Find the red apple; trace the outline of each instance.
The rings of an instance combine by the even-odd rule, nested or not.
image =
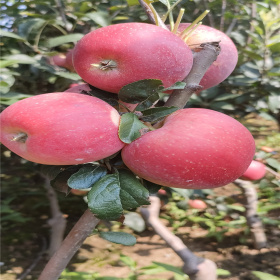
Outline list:
[[[109,92],[118,93],[123,86],[142,79],[158,79],[162,80],[165,88],[186,77],[192,67],[193,59],[192,52],[182,39],[169,31],[155,25],[143,23],[121,23],[97,29],[84,36],[77,44],[74,49],[73,60],[76,72],[88,83],[96,87]]]
[[[263,178],[265,176],[266,172],[266,167],[263,163],[253,160],[246,171],[245,172],[241,177],[241,179],[246,180],[259,180]]]
[[[74,72],[75,72],[75,69],[73,63],[73,49],[70,49],[66,54],[66,58],[64,67],[68,69],[69,71]]]
[[[198,199],[190,200],[192,199],[188,200],[188,203],[191,208],[198,209],[205,209],[207,208],[207,204],[203,201]]]
[[[84,83],[82,84],[78,84],[75,86],[71,87],[68,89],[63,92],[71,92],[78,93],[87,92],[91,91],[91,90],[88,84]]]
[[[49,58],[50,64],[55,65],[61,67],[65,67],[66,61],[66,55],[64,53],[60,53],[60,54],[53,56]]]
[[[214,28],[204,25],[200,25],[189,37],[186,42],[191,49],[194,50],[202,43],[211,42],[215,42],[220,41],[221,52],[218,56],[217,60],[212,64],[205,74],[200,83],[201,86],[203,86],[203,89],[207,89],[217,85],[226,79],[234,70],[238,60],[238,52],[236,47],[232,40],[224,33]],[[180,23],[177,34],[178,35],[190,25],[190,23]]]
[[[120,150],[124,145],[120,140],[118,136],[118,129],[120,117],[117,111],[111,106],[98,98],[86,95],[68,92],[59,92],[43,94],[27,98],[17,102],[8,107],[0,114],[1,128],[1,142],[12,151],[25,159],[38,163],[52,165],[70,165],[96,161],[112,155]]]
[[[140,177],[152,182],[163,186],[179,188],[194,189],[212,188],[225,185],[233,181],[241,176],[249,166],[253,158],[255,151],[255,145],[253,137],[250,133],[244,126],[234,119],[224,114],[212,110],[196,108],[182,109],[177,111],[166,118],[161,128],[147,133],[123,148],[122,153],[122,157],[125,164],[136,174]]]

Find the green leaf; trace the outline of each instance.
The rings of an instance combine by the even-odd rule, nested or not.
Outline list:
[[[278,171],[280,171],[280,162],[277,160],[272,158],[268,158],[267,160],[266,158],[266,161],[268,164],[269,165],[273,168],[274,168]]]
[[[132,113],[127,113],[123,115],[122,114],[119,129],[119,136],[121,140],[125,143],[130,143],[135,140],[141,136],[141,129],[147,129],[147,126],[144,125],[137,117],[137,116]]]
[[[86,17],[93,21],[99,25],[103,27],[107,26],[111,24],[110,18],[107,12],[101,11],[96,11],[98,12],[93,12],[85,14],[85,18]]]
[[[3,57],[5,59],[10,62],[10,65],[18,63],[19,64],[33,64],[37,62],[37,60],[33,57],[28,56],[28,55],[21,54],[17,54],[15,55],[11,55]]]
[[[89,85],[90,89],[91,89],[89,93],[89,94],[98,98],[101,99],[106,102],[112,106],[117,106],[119,104],[118,101],[118,96],[114,93],[107,92],[92,86],[93,85]]]
[[[139,1],[137,0],[126,0],[129,7],[130,6],[139,5]]]
[[[143,179],[143,183],[145,187],[149,192],[149,194],[156,194],[162,186],[151,182]]]
[[[18,25],[18,30],[19,36],[25,39],[28,39],[29,36],[32,35],[38,34],[38,32],[46,22],[44,19],[39,18],[36,18],[32,19],[28,19]]]
[[[40,170],[42,174],[50,180],[52,180],[56,178],[58,174],[62,172],[70,166],[49,165],[41,165],[41,169]]]
[[[68,79],[75,81],[77,81],[81,80],[81,78],[78,74],[74,73],[66,72],[61,72],[57,71],[56,70],[55,75]]]
[[[72,33],[74,34],[60,36],[49,39],[46,43],[46,46],[50,48],[54,47],[67,43],[74,43],[81,39],[84,35],[85,34],[77,33]]]
[[[128,227],[139,233],[143,232],[146,228],[146,225],[144,220],[142,216],[135,212],[129,212],[124,215],[125,217],[124,223],[123,224]]]
[[[167,271],[170,271],[180,275],[185,275],[185,273],[179,268],[168,264],[157,262],[152,262],[156,265],[163,268]]]
[[[142,80],[132,83],[131,83],[121,88],[119,92],[119,99],[124,102],[129,103],[135,104],[146,100],[147,99],[151,96],[155,96],[156,100],[160,99],[159,98],[157,91],[159,88],[159,86],[162,86],[162,81],[154,79],[144,79],[146,80]]]
[[[121,217],[122,213],[123,213],[123,209],[120,198],[120,185],[119,178],[118,174],[113,174],[109,175],[106,175],[93,185],[87,196],[88,200],[88,205],[90,209],[99,219],[108,220],[116,220]]]
[[[79,169],[79,171],[75,173],[69,178],[67,182],[69,187],[75,189],[86,189],[91,187],[95,183],[107,174],[107,170],[105,167],[101,166],[95,166],[92,165],[88,166],[83,166],[83,167]]]
[[[119,170],[119,179],[121,191],[120,189],[120,195],[121,201],[123,208],[127,210],[134,209],[143,205],[149,205],[150,203],[148,199],[149,195],[149,194],[148,190],[144,187],[136,177],[131,171],[122,169],[123,170]]]
[[[137,267],[137,263],[130,257],[123,254],[120,254],[120,260],[126,265],[131,268],[135,268]]]
[[[14,33],[6,31],[2,29],[0,29],[0,36],[13,38],[18,40],[25,41],[25,38],[22,37]]]
[[[218,276],[230,276],[231,275],[230,271],[222,269],[217,269],[216,272]]]
[[[178,107],[173,106],[171,107],[159,107],[147,109],[143,111],[142,110],[143,118],[142,116],[143,121],[148,122],[154,122],[159,120],[171,114],[179,109]]]
[[[163,92],[171,90],[180,89],[184,89],[186,85],[186,83],[184,82],[177,82],[171,86],[167,88],[160,87],[161,91]]]
[[[106,240],[117,244],[121,244],[127,246],[132,246],[136,244],[136,238],[132,235],[128,233],[122,232],[100,232],[100,237]]]
[[[280,280],[280,278],[271,274],[258,271],[252,271],[252,274],[259,278],[261,280]]]

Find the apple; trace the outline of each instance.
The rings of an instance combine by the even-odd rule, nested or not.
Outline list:
[[[246,171],[245,172],[241,177],[241,179],[246,180],[259,180],[263,178],[265,176],[266,172],[266,167],[263,163],[253,160]]]
[[[87,92],[91,91],[91,90],[88,84],[84,83],[80,84],[78,84],[74,86],[69,88],[70,89],[65,90],[64,92],[71,92],[78,93]]]
[[[53,65],[55,65],[61,67],[65,67],[66,61],[66,55],[63,53],[59,53],[61,54],[58,54],[49,58],[49,63]]]
[[[85,35],[76,45],[74,49],[73,62],[76,71],[81,77],[85,81],[93,86],[109,92],[118,93],[121,88],[130,83],[143,79],[158,79],[162,80],[165,87],[170,86],[176,82],[184,79],[188,74],[192,66],[193,58],[190,48],[185,44],[183,40],[171,32],[155,25],[144,23],[121,23],[97,29]]]
[[[12,151],[27,160],[42,164],[53,165],[67,165],[78,164],[95,161],[108,157],[122,149],[124,145],[118,137],[118,130],[120,119],[119,113],[111,106],[105,102],[95,97],[76,93],[66,92],[57,92],[34,96],[18,101],[7,108],[0,114],[1,132],[1,142]]]
[[[191,189],[198,189],[213,188],[226,185],[238,178],[243,174],[250,164],[254,156],[255,150],[255,145],[253,137],[247,129],[240,123],[234,119],[226,115],[219,112],[207,109],[196,108],[180,109],[169,116],[163,121],[163,126],[155,130],[148,132],[123,148],[122,153],[122,158],[127,167],[140,177],[157,184],[168,187]]]
[[[224,33],[214,28],[208,26],[200,25],[195,30],[189,37],[186,41],[188,45],[192,50],[196,51],[200,44],[208,42],[220,42],[221,51],[217,58],[206,72],[200,83],[203,88],[202,90],[210,88],[219,84],[223,81],[232,73],[236,66],[238,59],[238,52],[236,47],[232,40]],[[177,35],[178,35],[190,25],[190,23],[181,23],[178,28]]]
[[[69,70],[69,71],[74,72],[75,72],[75,69],[73,63],[73,49],[70,49],[66,54],[65,65],[63,66]]]
[[[188,204],[191,208],[198,209],[205,209],[207,208],[207,204],[204,201],[197,199],[190,200],[192,199],[188,200]]]

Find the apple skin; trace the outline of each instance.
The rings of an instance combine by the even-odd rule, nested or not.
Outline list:
[[[120,118],[119,113],[111,106],[105,102],[95,97],[76,93],[66,92],[57,92],[38,95],[21,100],[13,104],[7,108],[0,114],[1,132],[1,142],[9,149],[23,158],[37,163],[51,165],[70,165],[96,161],[112,155],[122,149],[124,145],[118,137],[118,129]],[[20,132],[27,134],[27,139],[15,141],[14,137],[18,136]]]
[[[170,115],[166,118],[161,128],[147,133],[123,148],[122,153],[122,158],[127,167],[140,177],[157,184],[168,187],[191,189],[202,189],[213,188],[226,185],[238,178],[243,174],[250,164],[253,158],[255,151],[255,145],[253,137],[250,133],[244,126],[234,119],[224,114],[212,110],[196,108],[182,109]]]
[[[73,61],[76,72],[88,83],[96,87],[109,92],[118,93],[121,88],[130,83],[143,79],[158,79],[162,80],[165,87],[170,86],[176,82],[182,80],[188,75],[193,63],[193,57],[190,48],[186,45],[182,39],[169,31],[155,25],[144,23],[121,23],[97,29],[85,35],[76,45],[74,49]],[[111,68],[103,66],[105,70],[100,69],[101,64],[107,64],[110,60]]]
[[[238,52],[236,47],[232,40],[224,33],[214,28],[204,25],[200,25],[189,37],[186,42],[191,49],[196,49],[202,43],[211,42],[215,42],[220,41],[220,45],[221,49],[220,53],[217,58],[209,68],[206,72],[200,83],[201,86],[203,86],[203,90],[210,88],[219,84],[223,81],[232,73],[236,66],[238,59]],[[177,34],[179,34],[188,27],[191,23],[181,23],[178,28]]]
[[[266,172],[266,167],[263,163],[253,160],[246,171],[245,172],[241,177],[241,179],[246,180],[259,180],[263,178],[265,176]]]
[[[207,208],[207,204],[203,201],[198,199],[191,200],[191,198],[188,202],[188,204],[191,208],[198,209],[202,209],[202,210]]]

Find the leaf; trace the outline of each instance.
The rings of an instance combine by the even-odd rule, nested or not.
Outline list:
[[[78,74],[74,73],[66,72],[62,72],[56,71],[54,74],[61,77],[75,81],[77,81],[81,80],[81,78]]]
[[[10,63],[10,65],[18,63],[19,64],[34,64],[38,61],[33,57],[31,57],[27,55],[21,54],[17,54],[15,55],[11,55],[3,57],[5,59],[9,61]]]
[[[171,114],[179,109],[178,107],[173,106],[171,107],[162,107],[152,108],[142,111],[143,117],[142,116],[143,121],[148,122],[154,122],[159,120]]]
[[[41,169],[40,170],[42,174],[50,180],[51,180],[55,179],[57,175],[65,170],[68,166],[50,165],[41,165]]]
[[[92,165],[88,166],[83,166],[83,167],[79,169],[79,171],[75,173],[69,178],[67,182],[69,187],[75,189],[85,189],[89,188],[95,183],[107,174],[107,170],[105,167],[101,166],[95,166]]]
[[[280,278],[271,274],[258,271],[252,271],[252,274],[259,278],[261,280],[280,280]]]
[[[149,194],[156,194],[162,186],[151,182],[143,179],[143,183],[145,187],[149,192]]]
[[[171,90],[180,89],[184,89],[186,85],[186,83],[184,82],[177,82],[171,86],[167,88],[163,88],[162,86],[162,90],[160,86],[160,88],[162,92],[168,91]]]
[[[167,271],[170,271],[176,273],[180,275],[185,275],[185,273],[179,268],[168,264],[157,262],[152,262],[156,265],[163,268]]]
[[[122,232],[100,232],[100,237],[106,240],[117,244],[121,244],[127,246],[132,246],[136,244],[136,238],[132,235],[128,233]]]
[[[140,182],[132,172],[127,170],[121,169],[123,170],[119,170],[119,179],[121,191],[120,189],[120,195],[121,201],[123,208],[127,210],[134,209],[143,205],[149,205],[150,203],[148,199],[149,195],[148,191]]]
[[[119,136],[121,140],[125,143],[130,143],[135,140],[141,136],[141,129],[148,129],[137,117],[137,116],[132,113],[127,113],[123,115],[122,114],[119,129]]]
[[[127,226],[135,231],[139,233],[143,232],[145,230],[146,226],[144,219],[143,220],[142,216],[135,212],[129,212],[124,215],[125,216],[124,225]]]
[[[144,101],[153,95],[154,96],[158,96],[156,100],[159,99],[159,95],[158,95],[157,91],[159,88],[159,86],[162,86],[162,81],[154,79],[144,79],[146,80],[142,80],[131,83],[121,88],[118,95],[120,100],[124,102],[129,103],[135,104]]]
[[[14,33],[6,31],[2,29],[0,29],[0,36],[13,38],[18,40],[25,41],[25,38],[22,37]]]
[[[137,265],[136,261],[135,261],[130,257],[123,254],[120,254],[120,260],[126,265],[131,268],[136,268]]]
[[[77,33],[72,33],[74,34],[65,35],[52,38],[48,40],[47,39],[46,46],[50,48],[54,47],[67,43],[74,43],[80,40],[84,35],[85,34]]]
[[[117,106],[119,104],[118,101],[118,96],[114,93],[107,92],[92,86],[93,85],[89,85],[90,89],[91,89],[89,93],[88,94],[96,97],[106,102],[112,106]]]
[[[135,109],[135,111],[141,111],[145,110],[149,108],[159,99],[159,95],[158,92],[155,92],[155,93],[151,95],[145,100],[139,103]]]
[[[272,158],[268,158],[267,160],[266,158],[266,161],[268,164],[269,165],[273,168],[274,168],[278,171],[280,171],[280,162],[277,160]]]
[[[87,196],[88,200],[88,206],[93,213],[100,219],[107,220],[116,220],[122,216],[123,210],[120,198],[120,185],[119,178],[118,174],[111,174],[105,176],[93,185]]]
[[[98,12],[93,12],[85,14],[85,18],[86,17],[93,21],[99,25],[103,27],[107,26],[111,24],[110,18],[107,12],[101,11],[96,11]]]
[[[39,18],[36,18],[32,19],[28,19],[18,25],[18,30],[19,36],[27,40],[30,35],[38,34],[38,32],[46,22],[44,19]]]

